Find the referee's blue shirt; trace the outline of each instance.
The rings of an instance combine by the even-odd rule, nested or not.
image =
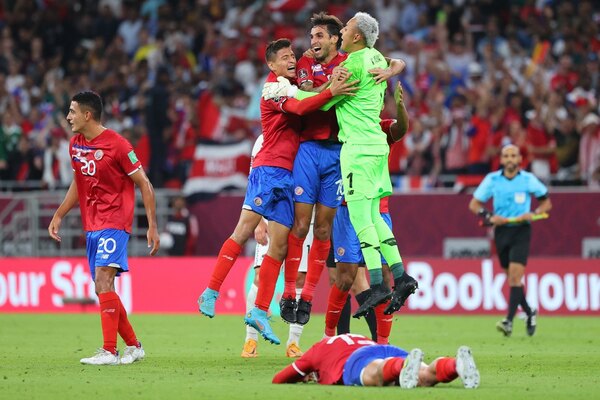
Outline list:
[[[531,195],[533,194],[536,198],[545,197],[548,193],[548,189],[536,176],[529,172],[520,170],[514,178],[510,179],[503,175],[503,170],[488,173],[473,194],[474,198],[483,203],[487,202],[493,196],[493,204],[494,214],[507,218],[516,217],[531,211]]]

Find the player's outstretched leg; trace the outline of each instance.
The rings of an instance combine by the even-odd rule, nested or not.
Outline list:
[[[470,348],[466,346],[460,346],[457,352],[456,359],[456,369],[457,373],[461,379],[465,388],[470,389],[478,387],[480,382],[480,374],[477,368]]]
[[[207,287],[198,299],[199,312],[211,318],[215,317],[215,303],[218,298],[219,292]]]
[[[423,351],[417,348],[411,350],[409,354],[405,359],[399,376],[399,384],[401,388],[407,389],[411,389],[416,387],[418,383],[418,376],[421,365],[424,355]]]
[[[267,315],[267,312],[255,307],[251,311],[246,314],[244,321],[246,324],[251,326],[257,330],[263,337],[266,340],[274,344],[279,345],[280,341],[278,337],[274,334],[271,328],[269,323],[269,319]]]
[[[390,303],[384,311],[384,314],[388,315],[394,312],[399,310],[404,304],[407,298],[412,294],[418,289],[418,282],[413,278],[405,272],[398,278],[394,280],[394,289],[391,298]]]

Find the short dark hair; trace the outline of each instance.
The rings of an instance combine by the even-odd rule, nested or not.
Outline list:
[[[324,12],[320,12],[312,15],[311,21],[312,27],[319,26],[325,26],[330,36],[338,35],[338,40],[336,44],[338,50],[341,46],[341,30],[343,27],[343,23],[336,17],[332,15],[329,15]]]
[[[277,52],[282,49],[291,47],[291,41],[286,38],[282,38],[276,40],[269,43],[266,49],[265,57],[267,62],[269,62],[273,60]]]
[[[91,112],[94,119],[99,122],[101,121],[103,106],[102,100],[99,94],[93,91],[83,91],[78,93],[72,97],[71,101],[77,102],[83,111],[84,108]]]

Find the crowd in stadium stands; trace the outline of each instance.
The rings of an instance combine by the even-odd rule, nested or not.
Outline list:
[[[0,181],[41,181],[47,188],[64,187],[71,179],[67,148],[70,131],[65,119],[71,95],[85,88],[99,92],[105,101],[105,124],[129,138],[156,187],[180,187],[185,182],[197,143],[227,143],[256,138],[260,134],[259,111],[260,87],[267,73],[263,54],[267,43],[275,38],[290,37],[298,54],[309,48],[308,22],[312,13],[324,10],[346,22],[356,11],[367,11],[379,20],[381,33],[376,45],[384,55],[405,60],[408,66],[401,77],[411,120],[410,134],[391,154],[391,171],[409,176],[424,176],[434,185],[439,176],[449,174],[480,176],[496,168],[500,146],[512,142],[522,149],[524,167],[551,184],[586,184],[600,187],[600,126],[598,117],[600,85],[600,9],[596,1],[546,0],[350,0],[261,0],[99,0],[20,0],[0,3]],[[393,115],[394,106],[391,92],[383,116]]]

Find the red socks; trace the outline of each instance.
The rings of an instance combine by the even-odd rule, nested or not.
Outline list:
[[[392,327],[392,323],[393,319],[392,315],[385,315],[384,312],[385,309],[389,303],[389,301],[379,305],[374,308],[377,324],[377,344],[389,344],[389,337]]]
[[[282,261],[279,261],[267,255],[266,255],[261,265],[259,272],[259,280],[257,296],[255,303],[256,307],[264,311],[268,311],[270,303],[273,297],[277,280],[282,263]]]
[[[330,336],[335,336],[336,332],[336,328],[341,315],[341,311],[345,305],[348,294],[348,291],[341,291],[334,283],[331,287],[329,296],[327,309],[326,313],[325,328],[325,335]]]
[[[383,373],[383,377],[384,385],[398,380],[403,363],[403,359],[399,357],[395,357],[389,359],[384,363],[382,373]]]
[[[222,246],[218,256],[217,262],[213,271],[211,279],[208,286],[211,290],[219,291],[224,280],[241,252],[242,247],[232,239],[228,238]]]
[[[298,238],[290,232],[288,239],[288,250],[285,262],[285,269],[284,273],[285,283],[283,297],[296,299],[296,281],[299,267],[302,255],[304,239]]]
[[[322,241],[315,238],[309,252],[308,259],[308,269],[306,279],[301,296],[302,299],[311,303],[316,286],[319,280],[330,250],[330,240]]]
[[[117,335],[119,323],[119,318],[121,306],[120,300],[116,292],[108,292],[98,294],[100,304],[101,322],[104,343],[103,348],[111,353],[116,354],[117,340]]]
[[[134,331],[128,319],[127,313],[119,297],[120,310],[119,313],[118,332],[122,338],[125,342],[127,346],[138,346],[138,341]]]
[[[458,376],[456,369],[456,361],[454,358],[444,357],[437,360],[436,367],[436,378],[439,382],[443,382],[445,383],[450,382],[457,378]]]

